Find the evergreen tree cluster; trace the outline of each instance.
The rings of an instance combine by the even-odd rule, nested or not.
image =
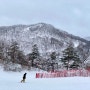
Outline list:
[[[81,64],[81,61],[78,55],[77,54],[77,53],[73,47],[72,46],[68,46],[63,52],[63,57],[61,59],[61,63],[62,61],[63,65],[67,70],[72,69],[76,69],[80,68]]]
[[[82,64],[78,54],[78,52],[76,52],[76,50],[70,45],[62,52],[63,54],[62,58],[60,58],[59,62],[58,61],[59,57],[58,59],[57,56],[57,52],[51,52],[50,57],[47,58],[49,59],[46,59],[41,56],[39,51],[38,48],[37,44],[35,44],[32,46],[32,50],[31,53],[30,53],[27,55],[25,55],[23,51],[20,50],[19,44],[15,41],[16,42],[12,42],[10,46],[6,45],[5,47],[4,43],[0,43],[0,63],[3,63],[5,65],[12,63],[20,64],[22,66],[28,66],[28,68],[34,67],[49,71],[49,70],[53,71],[59,69],[58,66],[59,68],[59,64],[57,63],[61,63],[62,63],[63,68],[68,69],[66,70],[73,69],[77,69],[81,68],[81,66]]]

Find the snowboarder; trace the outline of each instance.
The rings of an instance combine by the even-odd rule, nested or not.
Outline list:
[[[26,72],[23,76],[23,80],[22,78],[21,83],[23,82],[24,83],[26,78],[26,74],[27,74]]]

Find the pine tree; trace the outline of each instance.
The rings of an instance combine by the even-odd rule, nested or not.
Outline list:
[[[70,68],[74,69],[78,69],[81,65],[82,62],[81,61],[79,57],[75,51],[74,54],[74,60],[73,58],[74,61],[70,67]]]
[[[0,60],[3,64],[8,61],[7,52],[7,47],[8,47],[4,42],[0,42]]]
[[[40,56],[39,51],[37,45],[38,44],[36,44],[32,46],[32,51],[33,59],[35,59]]]
[[[29,63],[25,60],[25,56],[23,52],[22,51],[18,51],[18,57],[17,55],[18,63],[25,66],[29,65],[27,64]]]
[[[56,52],[52,52],[50,56],[51,58],[51,62],[52,70],[54,73],[54,67],[56,60]]]
[[[19,47],[17,42],[12,42],[12,43],[8,51],[8,55],[9,55],[12,62],[15,63],[17,62],[17,58],[19,49]]]
[[[80,63],[81,63],[80,59],[73,47],[70,45],[63,51],[63,58],[62,56],[61,61],[66,69],[69,70],[70,68],[73,69],[78,69],[76,68],[80,67]]]
[[[0,60],[3,60],[4,58],[4,43],[0,43]]]
[[[8,54],[10,58],[10,60],[14,63],[18,63],[24,65],[25,57],[25,56],[21,50],[20,51],[19,46],[17,42],[15,41],[16,42],[12,42],[11,46],[9,47]]]
[[[32,46],[32,53],[29,54],[29,58],[31,61],[31,65],[34,66],[34,60],[39,58],[40,56],[39,50],[38,49],[37,44],[36,44]]]
[[[56,59],[56,52],[52,52],[50,56],[52,61],[54,62]]]

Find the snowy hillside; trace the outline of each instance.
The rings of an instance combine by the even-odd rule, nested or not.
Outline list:
[[[49,24],[41,23],[37,23],[39,24],[29,25],[18,25],[8,26],[4,26],[0,27],[0,40],[5,42],[9,44],[10,44],[11,41],[16,41],[20,44],[20,48],[26,53],[24,54],[27,54],[31,52],[31,49],[32,45],[37,44],[39,49],[40,53],[45,56],[48,53],[55,51],[60,54],[61,54],[61,51],[67,47],[70,43],[74,45],[75,49],[76,47],[78,51],[79,49],[80,53],[81,57],[82,56],[82,52],[84,53],[88,53],[86,52],[88,51],[90,47],[89,48],[90,43],[88,43],[88,41],[82,38],[69,34],[66,32],[59,29],[57,29],[51,25]],[[81,49],[82,47],[83,49],[83,51],[80,51]]]
[[[85,37],[86,40],[90,41],[90,37]]]
[[[0,90],[81,90],[79,89],[84,90],[90,90],[90,77],[74,77],[58,78],[43,78],[39,79],[35,78],[35,76],[36,72],[40,72],[42,71],[29,71],[31,72],[27,71],[19,72],[18,73],[14,72],[5,72],[0,70],[1,74],[0,72],[1,76],[0,74]],[[26,81],[25,83],[20,83],[20,82],[22,78],[22,75],[26,72],[27,72],[27,76]]]

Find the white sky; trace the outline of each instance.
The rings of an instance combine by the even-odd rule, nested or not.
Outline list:
[[[42,22],[51,24],[57,28],[64,30],[72,34],[83,37],[87,37],[90,36],[90,18],[90,0],[0,0],[0,26],[5,25],[22,24],[33,24]]]

